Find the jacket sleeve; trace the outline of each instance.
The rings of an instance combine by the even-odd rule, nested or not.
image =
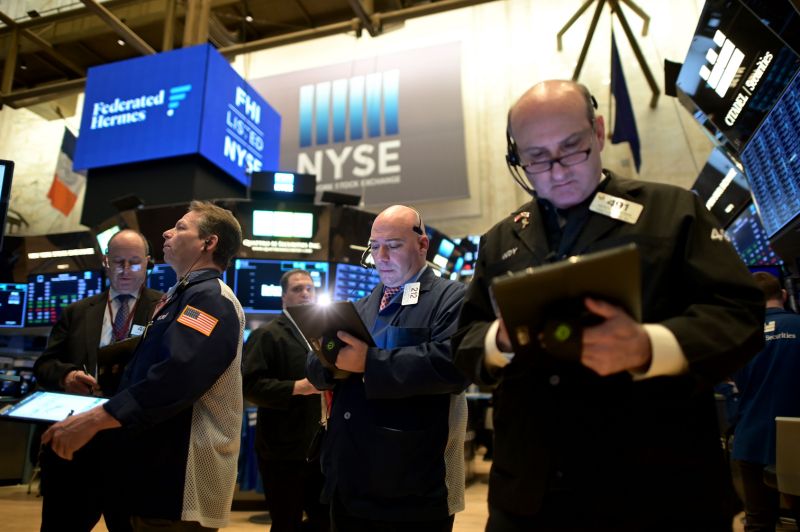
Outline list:
[[[276,328],[262,327],[252,333],[244,347],[243,364],[242,368],[244,397],[249,401],[260,407],[264,407],[276,409],[288,409],[294,388],[294,380],[288,380],[275,378],[276,371],[274,367],[274,361],[281,349],[288,349],[274,334],[280,331]]]
[[[330,370],[324,367],[317,356],[312,352],[307,353],[306,366],[306,376],[313,385],[319,390],[330,390],[334,388],[337,382]]]
[[[83,369],[78,365],[70,361],[70,336],[75,325],[73,317],[73,307],[66,307],[51,331],[45,351],[38,357],[34,364],[34,373],[39,385],[48,390],[62,390],[61,382],[70,371]]]
[[[488,373],[484,365],[484,340],[490,326],[496,318],[489,297],[489,292],[485,260],[488,253],[484,252],[479,254],[473,279],[468,286],[458,323],[458,327],[452,338],[455,364],[470,380],[479,384],[494,384],[497,380]],[[486,250],[485,235],[481,239],[479,249]]]
[[[721,237],[721,231],[709,212],[693,194],[694,216],[684,220],[682,264],[674,265],[683,269],[681,277],[684,286],[673,288],[688,293],[688,301],[684,309],[662,322],[675,336],[689,364],[690,373],[712,385],[727,377],[744,364],[764,346],[763,327],[765,307],[763,294],[753,281],[751,275],[730,244]]]
[[[169,419],[183,410],[191,407],[202,395],[208,391],[237,357],[242,328],[238,313],[233,303],[220,295],[218,291],[200,288],[180,299],[173,321],[168,324],[160,341],[161,360],[148,369],[146,377],[135,383],[115,396],[103,407],[125,427],[146,428]],[[218,320],[209,336],[178,321],[178,317],[188,304]]]
[[[453,364],[450,339],[456,329],[457,321],[463,299],[464,285],[450,282],[441,293],[430,292],[429,297],[438,299],[429,304],[437,305],[431,322],[430,340],[417,345],[385,349],[372,348],[368,349],[364,381],[367,397],[371,399],[393,399],[427,394],[460,393],[469,383]]]

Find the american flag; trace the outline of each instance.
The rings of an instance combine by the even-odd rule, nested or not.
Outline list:
[[[183,324],[202,333],[209,337],[218,322],[218,320],[212,316],[194,307],[187,305],[177,319],[178,323]]]

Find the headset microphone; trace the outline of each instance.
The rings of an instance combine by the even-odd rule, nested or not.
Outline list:
[[[374,261],[374,260],[371,256],[371,250],[369,244],[364,250],[360,259],[360,264],[363,268],[368,269],[373,269],[376,267]]]

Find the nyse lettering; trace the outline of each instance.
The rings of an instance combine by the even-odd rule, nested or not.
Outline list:
[[[297,164],[298,172],[316,175],[318,182],[332,178],[335,181],[341,180],[345,175],[361,178],[401,173],[400,154],[401,143],[400,138],[371,144],[361,144],[354,146],[345,146],[339,149],[330,148],[299,153]]]
[[[224,156],[229,159],[247,172],[256,172],[262,170],[262,162],[258,156],[252,153],[229,135],[226,135],[224,141]]]

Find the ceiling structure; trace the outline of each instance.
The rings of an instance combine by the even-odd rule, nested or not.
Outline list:
[[[73,97],[83,91],[88,68],[99,65],[207,42],[211,43],[224,55],[232,59],[236,55],[341,33],[378,36],[385,30],[400,25],[407,19],[480,4],[495,0],[107,0],[76,0],[41,13],[32,9],[25,16],[13,19],[0,10],[0,104],[14,108],[31,107],[65,97]]]

